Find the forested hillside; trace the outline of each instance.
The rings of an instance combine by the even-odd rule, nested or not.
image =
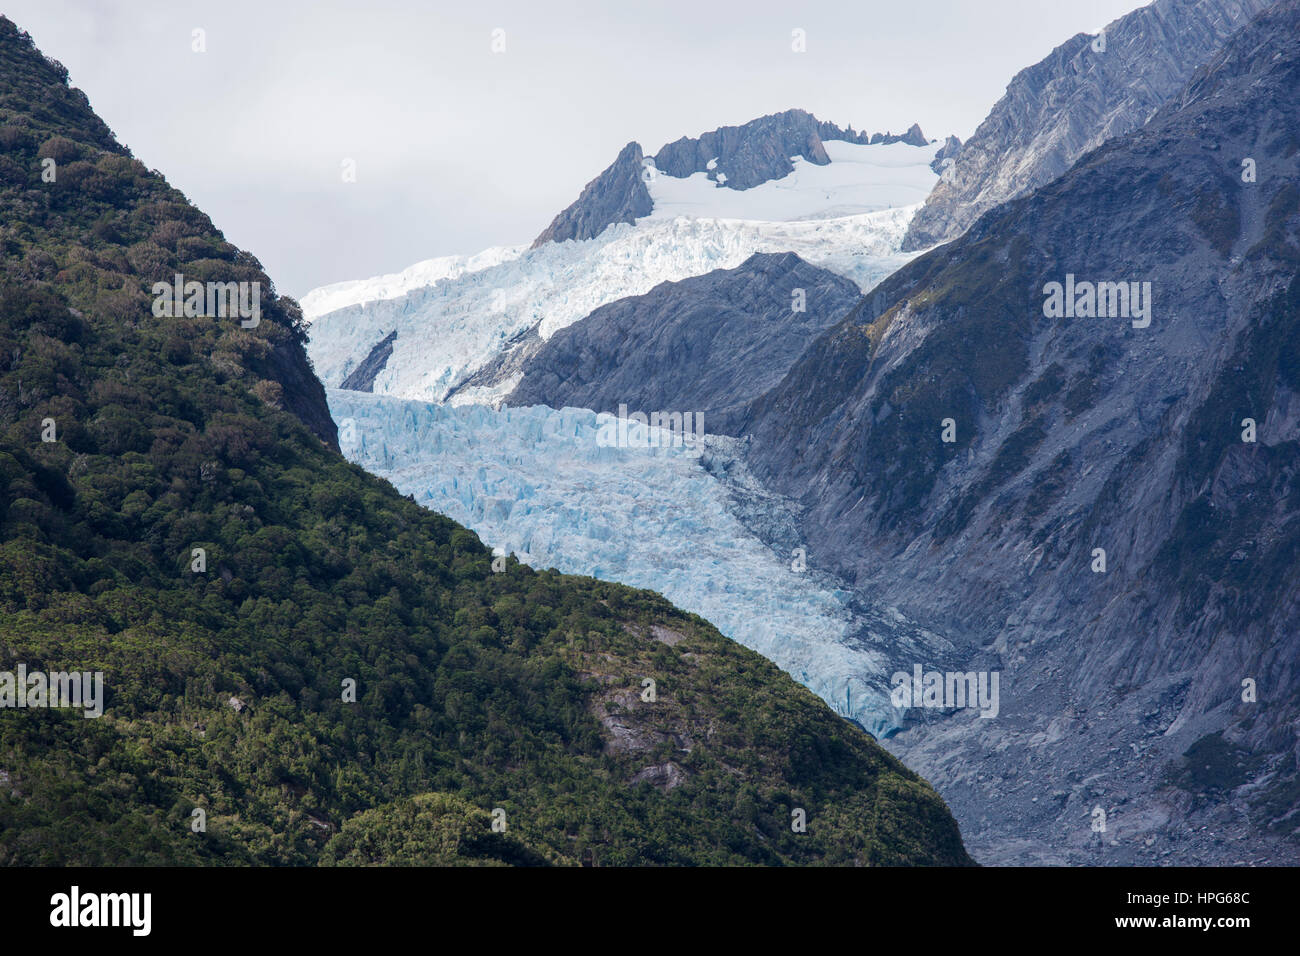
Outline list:
[[[85,99],[10,21],[0,19],[0,669],[103,671],[106,700],[102,718],[60,709],[0,709],[0,862],[8,864],[734,863],[969,864],[955,823],[933,789],[771,664],[649,592],[507,564],[499,573],[477,536],[405,498],[339,456],[322,389],[305,358],[298,305],[277,295],[257,260],[225,241],[206,216],[118,145]],[[246,329],[237,317],[156,317],[152,286],[180,274],[188,281],[260,283],[262,321]],[[806,814],[806,833],[791,827],[794,810]]]

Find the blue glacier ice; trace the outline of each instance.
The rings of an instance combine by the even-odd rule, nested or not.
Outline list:
[[[898,729],[901,715],[888,700],[888,677],[901,646],[927,643],[926,632],[903,628],[894,612],[863,616],[850,595],[825,574],[795,571],[791,556],[777,554],[744,526],[729,506],[728,489],[701,464],[701,443],[660,443],[662,447],[602,447],[596,436],[605,417],[589,410],[442,405],[331,388],[327,393],[346,457],[392,482],[402,493],[474,530],[489,545],[516,555],[521,562],[655,590],[682,608],[705,617],[724,634],[767,657],[833,707],[879,737]]]

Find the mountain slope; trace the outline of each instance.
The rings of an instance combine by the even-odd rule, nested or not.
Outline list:
[[[558,215],[533,243],[533,249],[547,242],[594,238],[615,223],[632,223],[651,212],[654,204],[646,185],[648,178],[661,174],[681,180],[701,172],[716,186],[742,191],[789,175],[794,169],[794,157],[820,166],[832,163],[823,141],[835,140],[861,145],[884,145],[899,143],[925,148],[927,141],[916,123],[903,135],[857,133],[820,120],[803,110],[793,109],[758,118],[740,126],[724,127],[696,138],[684,137],[663,147],[650,161],[651,170],[644,167],[646,159],[638,142],[628,143],[610,166],[584,188],[577,200]]]
[[[205,282],[219,275],[221,280],[261,284],[263,321],[255,338],[237,326],[213,341],[217,362],[246,369],[250,386],[271,403],[291,411],[328,445],[338,448],[324,393],[304,353],[305,332],[297,305],[291,299],[275,297],[273,286],[256,258],[226,242],[206,216],[173,191],[152,188],[144,167],[113,139],[111,131],[90,111],[84,94],[64,84],[64,67],[29,51],[4,63],[6,83],[0,89],[0,181],[10,198],[6,216],[0,222],[0,238],[9,273],[31,281],[75,286],[82,304],[93,305],[102,315],[133,323],[151,315],[151,300],[142,290],[122,287],[114,278],[125,271],[137,274],[148,283],[174,281],[173,263],[179,259],[192,265],[186,278]],[[168,338],[168,354],[188,355],[194,348],[181,321]],[[72,220],[82,220],[94,238],[86,244]],[[38,225],[46,228],[39,243],[28,233]],[[10,30],[5,44],[21,46]],[[88,253],[85,244],[102,247]]]
[[[755,255],[738,267],[656,287],[647,294],[613,302],[552,336],[530,357],[518,386],[505,398],[505,405],[570,406],[617,413],[621,403],[633,411],[676,410],[702,416],[708,433],[733,434],[735,413],[777,383],[811,340],[840,319],[856,302],[861,292],[852,282],[803,262],[794,254]]]
[[[464,260],[431,261],[400,275],[331,287],[305,296],[304,307],[313,316],[309,354],[323,382],[335,388],[354,375],[373,392],[418,400],[495,403],[513,388],[535,345],[605,304],[648,292],[659,284],[738,266],[755,253],[795,252],[811,264],[845,275],[867,289],[908,259],[897,255],[897,247],[913,209],[886,209],[827,220],[780,222],[678,217],[610,227],[598,239],[546,244],[536,249],[489,250],[470,268]],[[925,151],[917,150],[920,168],[925,169]],[[911,179],[917,163],[900,173]]]
[[[756,473],[804,503],[807,538],[855,581],[966,648],[972,666],[1003,670],[1003,715],[997,720],[955,718],[913,726],[893,747],[924,768],[960,815],[973,846],[989,860],[1016,859],[1029,833],[1048,862],[1133,862],[1174,855],[1183,862],[1298,859],[1294,818],[1300,674],[1300,294],[1300,4],[1287,0],[1262,14],[1232,40],[1145,128],[1103,145],[1050,185],[985,215],[965,236],[907,265],[809,350],[782,383],[754,405],[746,421]],[[1061,318],[1050,305],[1051,285],[1077,282],[1149,282],[1150,317]],[[1110,814],[1109,836],[1099,840],[1088,824],[1098,804]],[[952,419],[954,442],[943,442],[944,419]],[[1220,754],[1203,766],[1196,753]]]
[[[637,219],[653,212],[653,202],[642,177],[644,157],[640,145],[634,142],[624,147],[612,165],[585,187],[577,200],[558,215],[548,227],[533,242],[532,247],[537,248],[545,243],[594,238],[610,225],[618,223],[634,224]]]
[[[1226,39],[1274,0],[1157,0],[1109,24],[1099,37],[1077,34],[1038,63],[1013,77],[1004,96],[960,151],[910,227],[902,249],[912,252],[959,236],[982,214],[1002,202],[1036,189],[1064,173],[1079,157],[1108,140],[1138,128],[1221,48]]]
[[[947,147],[926,143],[917,126],[901,136],[848,132],[796,109],[672,144],[674,176],[642,165],[641,147],[631,143],[531,247],[505,247],[418,263],[400,273],[333,284],[306,294],[302,308],[313,329],[309,353],[322,379],[329,387],[347,387],[422,401],[498,404],[516,385],[538,348],[560,329],[617,300],[646,293],[657,285],[738,266],[755,253],[795,253],[808,262],[849,278],[865,291],[908,259],[898,249],[910,218],[935,182],[934,159]],[[724,188],[723,163],[739,179],[751,175],[748,188]]]
[[[5,260],[0,282],[0,660],[32,670],[103,671],[104,715],[93,720],[63,709],[0,709],[0,861],[10,864],[257,863],[969,863],[956,826],[932,788],[771,665],[652,593],[507,564],[498,573],[477,536],[406,499],[336,454],[320,388],[305,361],[295,307],[265,284],[262,322],[248,329],[231,317],[155,317],[148,289],[178,273],[204,281],[265,281],[260,269],[160,178],[130,158],[27,36],[0,17],[0,206]],[[484,813],[501,809],[507,833],[484,830]],[[807,810],[808,832],[791,832],[792,809]],[[58,161],[55,181],[42,181],[43,156]]]

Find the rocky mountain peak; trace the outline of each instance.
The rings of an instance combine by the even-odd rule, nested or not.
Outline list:
[[[797,108],[764,116],[739,126],[722,127],[694,138],[684,137],[666,145],[650,159],[655,172],[647,172],[645,158],[638,143],[629,143],[607,169],[587,185],[575,202],[558,215],[533,243],[534,249],[546,242],[593,238],[614,223],[631,223],[653,210],[653,202],[645,181],[648,176],[662,174],[682,179],[701,172],[719,186],[742,191],[787,176],[794,170],[794,156],[818,166],[831,163],[823,143],[833,139],[861,145],[886,145],[899,142],[918,147],[929,145],[918,123],[902,134],[857,132],[817,119],[813,114]]]
[[[1080,157],[1110,139],[1137,129],[1240,29],[1274,0],[1158,0],[1110,23],[1098,36],[1078,34],[1011,79],[1006,92],[965,145],[914,220],[902,248],[913,251],[960,236],[980,215],[1001,203],[1028,192],[1060,176]]]
[[[648,215],[653,209],[653,202],[643,180],[643,152],[638,142],[629,142],[611,165],[584,188],[577,201],[562,211],[533,243],[534,248],[548,242],[593,238],[610,225],[617,223],[633,223],[638,217]]]

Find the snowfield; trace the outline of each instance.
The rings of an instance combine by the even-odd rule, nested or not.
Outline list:
[[[914,256],[898,252],[909,222],[937,177],[928,166],[938,146],[913,147],[902,144],[864,146],[832,141],[825,143],[831,164],[819,167],[795,157],[793,173],[743,192],[715,186],[701,173],[683,180],[657,173],[647,185],[656,204],[653,213],[634,224],[617,224],[591,240],[495,248],[470,256],[445,257],[416,264],[401,273],[330,285],[306,294],[301,303],[312,330],[308,353],[325,385],[337,388],[387,334],[398,332],[388,364],[373,381],[374,393],[438,402],[522,336],[534,330],[543,340],[609,302],[647,292],[659,284],[738,266],[755,253],[795,252],[807,261],[853,280],[865,292]],[[454,403],[496,403],[510,390],[503,386],[455,395]]]
[[[373,347],[393,330],[398,332],[387,367],[374,379],[373,392],[429,401],[443,402],[451,390],[500,353],[512,339],[535,328],[543,340],[609,302],[650,291],[655,285],[738,266],[755,253],[793,251],[810,262],[851,278],[865,291],[911,258],[896,251],[917,206],[828,220],[769,222],[680,218],[612,226],[596,239],[547,244],[533,250],[492,250],[474,258],[492,264],[470,271],[469,260],[433,260],[398,276],[328,287],[305,298],[303,305],[374,294],[381,288],[399,289],[417,281],[414,275],[447,271],[446,277],[392,298],[371,299],[312,318],[309,353],[325,385],[337,388]]]
[[[795,169],[785,177],[742,191],[718,187],[702,172],[682,179],[656,172],[646,184],[655,205],[649,220],[688,217],[783,222],[813,219],[830,219],[922,204],[938,178],[929,166],[938,150],[934,147],[916,147],[901,143],[871,146],[832,140],[823,142],[830,164],[819,166],[797,156],[791,159]]]
[[[455,255],[423,261],[399,273],[382,275],[374,278],[335,283],[308,292],[300,302],[305,319],[310,321],[318,316],[352,305],[398,297],[414,290],[485,269],[518,258],[528,246],[510,247],[494,247],[471,256]]]

